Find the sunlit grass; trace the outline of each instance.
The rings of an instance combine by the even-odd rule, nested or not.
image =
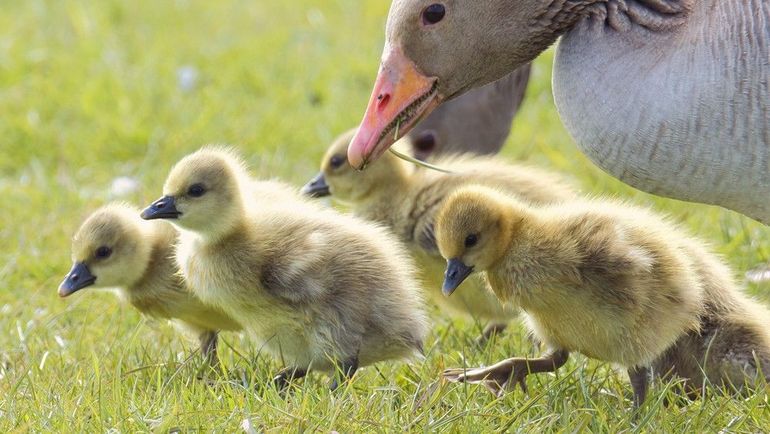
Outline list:
[[[85,214],[115,197],[110,185],[121,175],[136,180],[140,188],[122,199],[142,205],[157,197],[169,167],[182,156],[207,143],[233,143],[244,153],[256,174],[281,177],[298,185],[315,173],[320,156],[333,136],[358,123],[368,97],[381,49],[387,1],[116,1],[3,1],[0,17],[0,404],[0,431],[70,432],[175,430],[279,432],[308,430],[331,431],[552,431],[759,432],[770,426],[767,392],[738,399],[716,396],[704,400],[662,406],[666,385],[657,384],[637,427],[631,422],[629,387],[624,376],[606,365],[575,356],[559,373],[530,378],[530,395],[517,391],[498,400],[476,386],[444,384],[437,379],[443,367],[491,363],[532,349],[518,327],[482,350],[474,346],[478,325],[439,319],[426,347],[424,363],[386,363],[360,371],[351,385],[334,395],[326,390],[327,378],[316,374],[299,383],[284,397],[266,385],[280,365],[260,355],[257,345],[237,335],[225,335],[221,355],[227,371],[211,385],[196,379],[201,366],[192,346],[163,325],[146,321],[106,292],[85,291],[62,302],[54,291],[69,266],[69,238]],[[580,154],[559,122],[550,94],[550,52],[536,62],[527,98],[504,153],[507,158],[526,160],[564,173],[588,194],[614,195],[670,213],[725,256],[741,280],[746,271],[767,263],[770,256],[770,232],[763,226],[721,209],[651,197],[625,186],[598,170]],[[749,284],[749,291],[770,304],[768,284]]]

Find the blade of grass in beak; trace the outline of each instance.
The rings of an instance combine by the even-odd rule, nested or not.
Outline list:
[[[450,174],[455,172],[429,163],[428,163],[407,155],[400,152],[391,147],[389,151],[398,157],[404,160],[414,164],[428,169]]]

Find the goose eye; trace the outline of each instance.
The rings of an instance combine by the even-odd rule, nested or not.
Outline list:
[[[428,6],[422,13],[422,19],[424,24],[429,25],[435,24],[439,22],[444,18],[445,14],[445,7],[441,4],[437,3]]]
[[[188,195],[192,197],[200,197],[205,194],[206,191],[204,186],[201,184],[195,184],[191,186],[190,186],[188,190]]]
[[[95,252],[95,254],[96,258],[101,259],[105,259],[109,257],[112,253],[112,249],[106,246],[102,246],[98,248],[97,248]]]
[[[329,162],[331,167],[334,169],[336,169],[342,166],[342,165],[345,161],[345,157],[339,156],[340,155],[336,155],[332,156]]]
[[[476,245],[478,241],[478,235],[474,234],[471,234],[466,237],[464,244],[467,249]]]

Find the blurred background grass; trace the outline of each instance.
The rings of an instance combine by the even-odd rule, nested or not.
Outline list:
[[[235,378],[210,387],[194,379],[198,361],[186,359],[194,349],[166,327],[145,321],[106,292],[85,291],[63,302],[54,293],[69,264],[69,238],[85,215],[107,201],[120,198],[142,206],[158,196],[169,167],[182,156],[208,143],[236,144],[260,177],[278,176],[299,186],[316,172],[319,159],[332,138],[360,121],[377,68],[388,2],[380,0],[222,1],[0,0],[0,320],[0,431],[211,430],[291,430],[389,431],[394,430],[475,432],[499,429],[612,431],[631,427],[626,413],[630,391],[623,375],[614,375],[607,366],[576,357],[560,375],[530,379],[530,396],[517,392],[497,401],[478,388],[439,384],[435,379],[444,365],[485,363],[529,350],[518,330],[481,352],[471,346],[479,325],[441,320],[429,344],[427,361],[410,366],[396,363],[363,371],[347,392],[330,396],[321,377],[311,378],[285,399],[263,385],[278,365],[259,356],[257,348],[244,338],[227,335],[223,359]],[[670,213],[725,256],[743,282],[746,271],[764,268],[770,254],[769,230],[755,222],[719,208],[660,199],[635,191],[604,174],[581,155],[559,122],[550,94],[550,50],[535,62],[526,99],[503,153],[509,159],[524,160],[564,173],[588,194],[617,196]],[[716,398],[679,407],[654,407],[639,429],[758,431],[770,425],[766,394],[739,400]],[[770,304],[770,285],[748,281],[748,291]]]

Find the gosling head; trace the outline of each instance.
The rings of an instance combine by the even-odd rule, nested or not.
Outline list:
[[[216,236],[224,233],[235,224],[243,209],[240,186],[245,184],[248,177],[241,160],[230,150],[216,148],[205,148],[183,158],[172,169],[163,187],[163,196],[154,202],[141,213],[142,219],[166,219],[176,226],[207,236]]]
[[[146,271],[150,260],[152,246],[148,236],[147,223],[137,218],[137,210],[124,205],[111,205],[98,210],[86,219],[74,236],[72,242],[72,256],[73,266],[59,287],[58,292],[61,297],[66,297],[82,289],[90,286],[102,288],[113,287],[128,287],[140,280]]]
[[[509,199],[494,190],[488,188],[475,186],[459,189],[447,198],[438,213],[435,226],[436,239],[440,253],[448,261],[442,291],[449,296],[472,272],[487,270],[502,258],[511,242],[517,219],[506,205]]]
[[[395,184],[395,180],[402,176],[406,176],[407,169],[401,160],[391,154],[386,154],[379,160],[371,164],[366,171],[358,171],[351,166],[347,159],[347,148],[356,131],[353,129],[336,138],[323,157],[321,164],[321,171],[302,188],[301,193],[311,197],[322,197],[331,195],[338,201],[355,203],[365,199],[377,189]]]

